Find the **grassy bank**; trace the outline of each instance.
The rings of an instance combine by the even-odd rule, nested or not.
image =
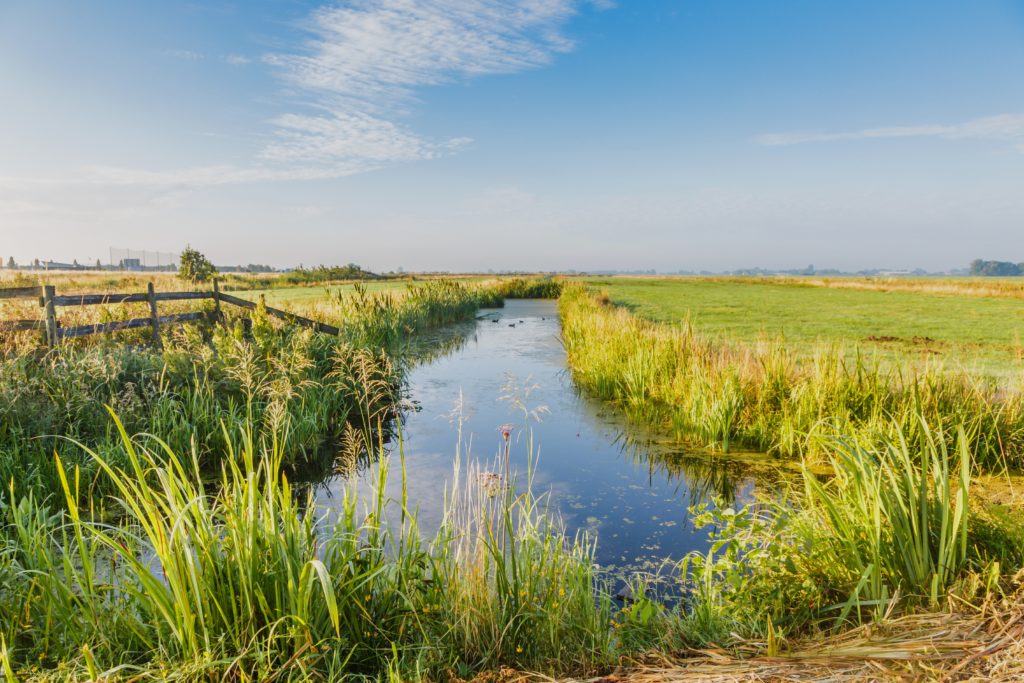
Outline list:
[[[258,309],[245,327],[241,318],[229,318],[222,324],[197,324],[166,328],[161,351],[148,346],[148,331],[125,332],[70,341],[51,351],[38,348],[32,339],[9,338],[0,365],[0,480],[15,481],[19,494],[53,495],[58,489],[53,453],[67,454],[68,464],[80,466],[87,487],[98,472],[68,440],[78,441],[114,460],[125,457],[123,446],[107,418],[104,406],[113,406],[130,432],[156,433],[178,452],[194,452],[202,465],[214,465],[227,446],[227,435],[245,424],[259,445],[278,439],[287,465],[332,465],[349,424],[363,420],[352,397],[356,386],[363,397],[374,387],[382,387],[381,405],[390,405],[401,380],[402,340],[418,332],[472,316],[479,306],[501,303],[491,290],[438,281],[419,286],[402,298],[362,296],[325,303],[314,311],[319,318],[342,327],[342,336],[330,337],[276,322]]]
[[[636,581],[633,601],[618,609],[594,564],[592,538],[567,538],[527,477],[504,479],[500,461],[488,470],[456,461],[454,482],[446,497],[444,520],[435,538],[422,538],[408,500],[387,500],[382,493],[388,476],[407,476],[400,456],[378,457],[374,491],[366,496],[346,488],[336,523],[329,523],[314,499],[297,495],[290,485],[279,448],[260,449],[246,424],[230,435],[215,486],[206,485],[196,455],[179,454],[151,435],[129,437],[111,417],[127,457],[119,463],[86,449],[112,496],[85,488],[78,468],[57,465],[65,514],[29,494],[0,509],[0,667],[12,680],[138,679],[153,680],[336,680],[342,676],[380,680],[444,680],[507,666],[551,675],[607,672],[621,657],[715,645],[779,655],[793,642],[923,607],[937,609],[949,595],[965,602],[987,599],[1001,590],[1001,568],[1020,566],[1024,546],[969,506],[971,458],[962,437],[953,451],[934,433],[926,454],[911,452],[903,441],[873,447],[836,441],[833,464],[840,476],[825,484],[809,478],[805,495],[757,509],[708,511],[718,540],[711,554],[691,556],[681,570],[692,597],[669,609]]]
[[[636,417],[672,429],[683,439],[726,449],[738,444],[788,457],[823,456],[827,437],[840,432],[866,438],[876,435],[895,437],[894,428],[922,447],[918,416],[949,433],[962,424],[968,436],[969,448],[981,467],[1021,466],[1024,455],[1024,404],[1019,393],[1008,394],[993,380],[963,372],[895,367],[876,358],[847,353],[840,345],[821,345],[798,353],[779,340],[751,344],[731,342],[706,334],[694,325],[665,325],[648,321],[579,286],[567,288],[560,301],[564,339],[573,376],[579,384],[598,397],[616,402]]]
[[[689,594],[680,610],[650,610],[660,652],[727,644],[749,654],[779,654],[798,641],[803,646],[864,622],[885,623],[897,615],[951,605],[991,604],[1024,561],[1024,526],[1019,512],[988,504],[972,493],[977,473],[1021,467],[1024,414],[1020,394],[1009,393],[994,380],[961,371],[900,366],[846,351],[837,343],[795,349],[780,340],[745,342],[708,333],[695,324],[658,324],[611,302],[609,297],[577,284],[565,288],[559,302],[568,361],[576,382],[594,395],[611,401],[639,420],[675,430],[680,439],[720,449],[743,445],[794,459],[802,469],[803,488],[770,493],[738,510],[725,502],[703,509],[697,523],[712,526],[712,551],[688,556],[681,569]],[[935,613],[916,622],[921,629],[944,618]]]
[[[0,665],[20,680],[126,678],[189,680],[336,680],[340,675],[397,680],[409,676],[432,680],[507,665],[555,672],[596,670],[610,664],[610,602],[593,598],[600,593],[588,540],[567,541],[529,488],[485,489],[476,468],[461,469],[437,538],[421,539],[413,515],[403,513],[401,525],[387,526],[387,506],[410,509],[406,500],[388,501],[380,493],[357,499],[354,488],[346,491],[337,524],[328,524],[313,500],[296,497],[282,468],[281,450],[259,450],[247,425],[232,433],[215,490],[201,484],[201,466],[194,456],[180,454],[154,438],[119,432],[127,459],[121,464],[87,450],[114,496],[98,497],[82,486],[78,468],[69,468],[61,479],[66,518],[30,495],[0,509],[4,546],[0,559],[0,648]],[[389,474],[388,457],[380,457],[376,480],[380,492]],[[103,523],[114,512],[120,524]]]

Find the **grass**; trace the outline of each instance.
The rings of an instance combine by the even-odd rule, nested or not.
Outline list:
[[[401,296],[428,283],[432,279],[396,279],[383,281],[371,281],[363,283],[348,283],[333,285],[288,286],[242,291],[239,296],[255,301],[263,297],[268,305],[295,308],[315,307],[327,300],[340,300],[357,295],[360,291],[374,294],[383,293]],[[560,291],[560,282],[550,278],[485,278],[477,276],[463,276],[451,281],[470,286],[481,285],[494,288],[497,294],[504,298],[557,298]]]
[[[148,331],[91,337],[64,343],[58,350],[46,352],[25,338],[9,339],[0,366],[0,480],[17,482],[19,496],[31,489],[41,496],[60,490],[51,454],[68,450],[66,439],[75,439],[108,457],[126,456],[102,406],[113,406],[129,430],[157,433],[177,452],[195,451],[204,466],[214,465],[227,446],[225,434],[246,423],[260,445],[279,437],[287,465],[329,467],[348,428],[361,420],[351,389],[377,377],[397,392],[404,362],[400,343],[412,334],[470,317],[482,303],[500,303],[489,289],[432,280],[401,298],[363,296],[325,303],[310,313],[343,327],[342,336],[330,337],[279,323],[257,309],[247,329],[233,311],[223,325],[197,324],[165,328],[163,350],[148,347]],[[96,472],[92,462],[80,460],[71,448],[71,465],[80,465],[88,487]]]
[[[998,562],[1020,562],[1020,554],[994,556],[987,543],[993,536],[968,512],[971,460],[962,434],[956,451],[945,451],[937,434],[923,460],[909,449],[907,439],[877,447],[837,441],[833,462],[838,476],[825,484],[810,478],[804,497],[764,503],[758,511],[723,509],[705,515],[718,526],[713,552],[689,557],[681,572],[694,589],[688,602],[667,609],[637,584],[634,601],[618,610],[594,566],[592,538],[569,538],[533,488],[531,474],[502,476],[502,462],[462,465],[459,453],[441,527],[432,539],[422,538],[408,499],[389,500],[382,494],[389,476],[407,477],[400,443],[395,456],[378,453],[372,492],[357,498],[353,482],[346,490],[334,524],[312,498],[299,497],[289,483],[277,439],[262,451],[245,425],[230,435],[216,482],[207,481],[195,454],[180,454],[150,434],[130,437],[112,412],[111,421],[128,457],[120,463],[84,448],[108,482],[108,497],[83,487],[79,469],[57,465],[66,514],[29,495],[1,508],[0,666],[19,680],[142,678],[149,680],[336,680],[340,677],[434,680],[508,667],[554,675],[606,672],[619,658],[714,644],[778,653],[809,635],[905,612],[916,605],[936,605],[950,593],[966,600],[998,590]],[[368,448],[380,448],[372,436],[378,429],[364,433]]]
[[[320,303],[326,300],[340,295],[351,294],[358,285],[373,293],[384,292],[401,292],[407,288],[408,283],[401,281],[372,281],[364,283],[353,283],[334,285],[328,285],[292,286],[246,290],[239,292],[238,296],[254,301],[263,297],[268,305],[278,307],[306,306]]]
[[[927,444],[919,428],[919,415],[948,434],[962,424],[971,436],[970,449],[981,467],[991,470],[1024,465],[1024,399],[1020,393],[1008,393],[995,381],[963,372],[895,367],[876,358],[848,354],[842,347],[823,345],[797,352],[779,340],[749,344],[724,341],[689,324],[665,325],[647,321],[578,285],[565,290],[560,303],[568,362],[577,383],[597,396],[619,404],[637,418],[674,431],[681,439],[725,450],[736,444],[788,457],[822,457],[830,434],[845,433],[863,437],[898,432],[911,436],[917,449]]]
[[[737,511],[732,508],[705,511],[699,523],[716,523],[712,552],[690,556],[684,567],[694,592],[692,607],[677,624],[682,636],[703,644],[755,638],[775,640],[840,629],[868,621],[881,622],[914,606],[939,609],[952,594],[965,601],[998,592],[1001,572],[1007,566],[1012,574],[1024,559],[1019,548],[1009,548],[996,540],[999,535],[1021,539],[1020,526],[991,528],[992,521],[971,508],[972,459],[964,432],[955,437],[956,449],[946,449],[947,438],[924,426],[928,439],[924,450],[911,449],[905,437],[865,446],[839,437],[829,458],[834,475],[826,480],[806,471],[804,494],[765,500],[761,505]]]
[[[1020,306],[1021,284],[971,280],[879,281],[862,279],[812,280],[798,279],[780,280],[717,278],[617,278],[588,278],[590,286],[606,290],[611,301],[651,321],[674,324],[688,322],[706,334],[735,342],[755,343],[763,339],[783,339],[790,350],[808,353],[820,344],[840,344],[851,354],[876,355],[897,366],[943,364],[946,368],[976,370],[1016,385],[1024,374],[1024,309]]]
[[[383,495],[391,460],[380,453],[374,493],[358,500],[352,487],[345,494],[338,523],[328,526],[314,500],[298,498],[289,485],[279,450],[258,451],[249,429],[231,435],[232,450],[224,458],[216,488],[205,487],[196,455],[181,455],[154,437],[130,437],[114,417],[128,460],[122,465],[86,450],[110,482],[111,498],[96,498],[82,489],[76,468],[61,478],[68,516],[64,519],[30,496],[0,510],[6,544],[0,556],[0,633],[8,647],[2,662],[23,679],[141,676],[149,679],[336,680],[339,675],[381,677],[394,673],[433,680],[450,672],[464,675],[505,665],[552,672],[593,671],[611,664],[611,602],[599,584],[588,539],[568,540],[531,488],[503,478],[498,491],[485,487],[479,469],[459,467],[441,530],[433,540],[421,538],[407,500],[388,501]],[[403,510],[402,524],[388,526],[388,506]],[[118,525],[104,522],[107,504],[116,507]]]

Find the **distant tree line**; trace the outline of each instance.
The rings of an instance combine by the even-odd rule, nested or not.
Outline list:
[[[360,280],[377,279],[381,276],[364,269],[356,264],[350,263],[343,266],[329,266],[321,265],[311,268],[305,268],[301,265],[296,269],[285,274],[282,279],[286,282],[297,284],[343,280]]]
[[[976,259],[970,263],[969,274],[973,276],[995,276],[1000,277],[1024,275],[1024,262],[1018,263],[990,260]]]

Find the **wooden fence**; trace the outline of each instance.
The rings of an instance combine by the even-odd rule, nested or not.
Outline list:
[[[161,346],[161,326],[200,320],[212,316],[214,320],[221,318],[221,304],[225,303],[249,310],[255,310],[259,304],[220,292],[218,280],[214,280],[212,291],[156,292],[152,283],[148,283],[146,292],[134,293],[57,295],[54,285],[0,289],[0,299],[37,298],[42,312],[39,320],[14,320],[0,321],[0,331],[45,330],[47,343],[52,349],[65,339],[129,329],[151,328],[155,345]],[[60,324],[57,314],[57,308],[65,307],[148,302],[150,313],[149,317],[65,327]],[[166,315],[159,315],[158,304],[163,301],[200,300],[213,299],[214,312],[195,312]],[[268,314],[293,324],[308,327],[318,332],[336,336],[340,333],[339,328],[262,304]]]

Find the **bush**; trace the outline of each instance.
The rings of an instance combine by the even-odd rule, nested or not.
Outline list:
[[[216,270],[212,263],[200,252],[194,249],[190,246],[186,246],[180,256],[179,277],[184,280],[194,283],[208,281],[216,274]]]

